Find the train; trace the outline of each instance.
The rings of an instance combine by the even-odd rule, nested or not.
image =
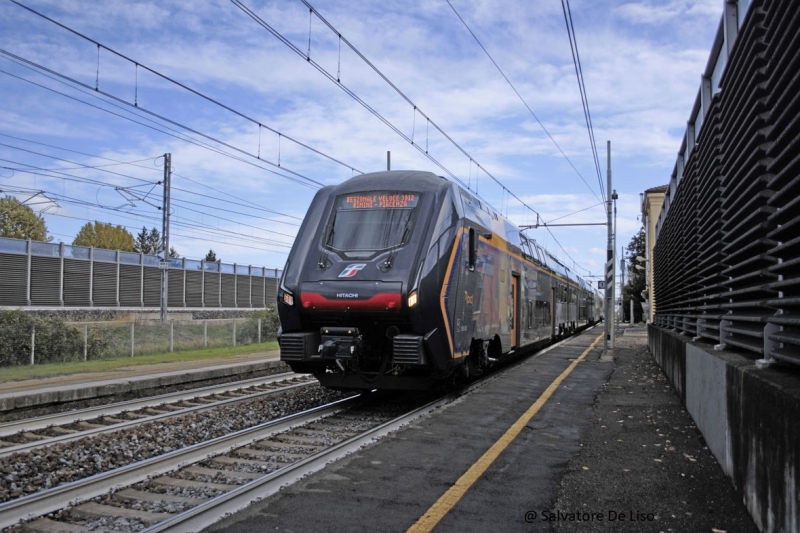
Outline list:
[[[515,225],[462,186],[426,171],[386,171],[359,175],[334,186],[326,186],[316,193],[291,249],[277,289],[280,357],[296,373],[312,373],[324,387],[343,390],[374,389],[426,389],[483,375],[490,367],[522,352],[536,349],[599,322],[601,299],[591,286],[523,233]]]

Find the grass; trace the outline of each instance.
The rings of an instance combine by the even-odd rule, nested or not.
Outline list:
[[[239,355],[278,349],[278,343],[274,341],[258,344],[254,344],[182,351],[178,352],[171,352],[121,358],[64,363],[3,367],[0,373],[0,382],[16,381],[72,374],[113,371],[121,368],[142,365],[211,359],[232,359]]]

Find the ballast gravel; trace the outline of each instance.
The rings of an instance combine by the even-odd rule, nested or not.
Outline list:
[[[0,459],[0,503],[160,455],[334,401],[346,397],[343,393],[327,390],[319,386],[312,386],[296,389],[241,403],[149,423],[115,432],[16,454]]]

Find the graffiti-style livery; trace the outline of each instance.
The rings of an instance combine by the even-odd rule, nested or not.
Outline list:
[[[524,348],[535,348],[594,323],[599,317],[596,296],[585,282],[527,238],[515,226],[458,185],[427,172],[389,171],[357,176],[337,186],[324,187],[316,195],[303,222],[289,256],[278,291],[280,357],[296,372],[313,373],[324,386],[335,388],[426,388],[458,376],[478,375],[494,363]]]

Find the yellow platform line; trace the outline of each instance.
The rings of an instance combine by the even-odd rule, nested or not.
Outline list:
[[[429,533],[457,503],[469,489],[518,435],[531,419],[549,399],[563,381],[597,344],[603,335],[599,335],[589,347],[576,359],[555,379],[535,402],[506,432],[498,441],[463,474],[451,488],[441,496],[425,514],[413,525],[408,529],[406,533]]]

